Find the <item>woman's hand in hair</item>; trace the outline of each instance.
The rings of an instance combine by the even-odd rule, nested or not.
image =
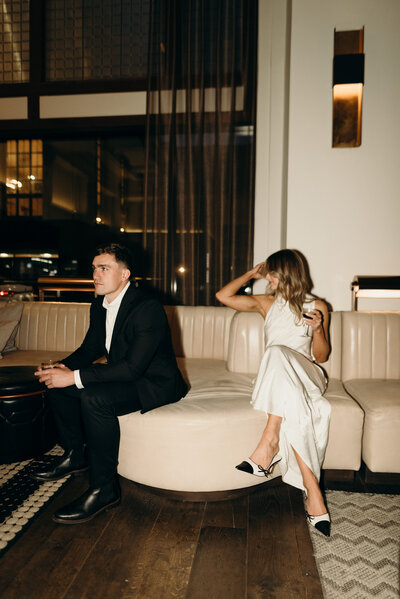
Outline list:
[[[260,279],[265,278],[265,274],[261,274],[265,263],[263,261],[255,266],[249,272],[250,275],[251,273],[251,278],[256,279]]]
[[[256,295],[238,294],[238,291],[253,279],[260,279],[264,278],[260,271],[265,263],[260,263],[239,277],[235,279],[226,285],[216,293],[217,300],[227,306],[239,311],[259,312],[265,318],[267,312],[274,299],[263,295]]]

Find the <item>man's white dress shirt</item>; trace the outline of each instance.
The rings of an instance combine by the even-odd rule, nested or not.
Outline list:
[[[104,296],[103,302],[103,306],[106,310],[106,335],[105,346],[108,353],[110,349],[112,336],[115,323],[120,306],[123,298],[127,290],[130,285],[130,282],[128,282],[120,293],[110,304]],[[83,389],[84,387],[81,381],[80,374],[79,370],[74,370],[74,378],[75,384],[79,389]]]

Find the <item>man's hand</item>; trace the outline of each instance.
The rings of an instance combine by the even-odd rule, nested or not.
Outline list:
[[[68,368],[63,364],[59,364],[52,368],[46,368],[44,369],[40,367],[38,369],[34,374],[39,378],[39,381],[45,383],[48,389],[55,388],[62,388],[74,385],[75,383],[73,371]]]

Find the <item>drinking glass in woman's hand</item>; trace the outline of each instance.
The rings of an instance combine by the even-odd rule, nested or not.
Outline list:
[[[301,335],[304,337],[308,337],[312,336],[312,332],[310,336],[310,326],[307,322],[307,320],[312,320],[312,317],[305,313],[302,314],[304,321],[304,333]]]

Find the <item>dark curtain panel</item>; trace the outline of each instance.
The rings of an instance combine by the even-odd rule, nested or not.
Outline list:
[[[256,72],[257,23],[257,0],[151,0],[146,143],[144,242],[152,261],[153,284],[166,294],[166,300],[189,305],[209,305],[215,303],[215,292],[229,280],[248,269],[252,264],[253,238]]]

